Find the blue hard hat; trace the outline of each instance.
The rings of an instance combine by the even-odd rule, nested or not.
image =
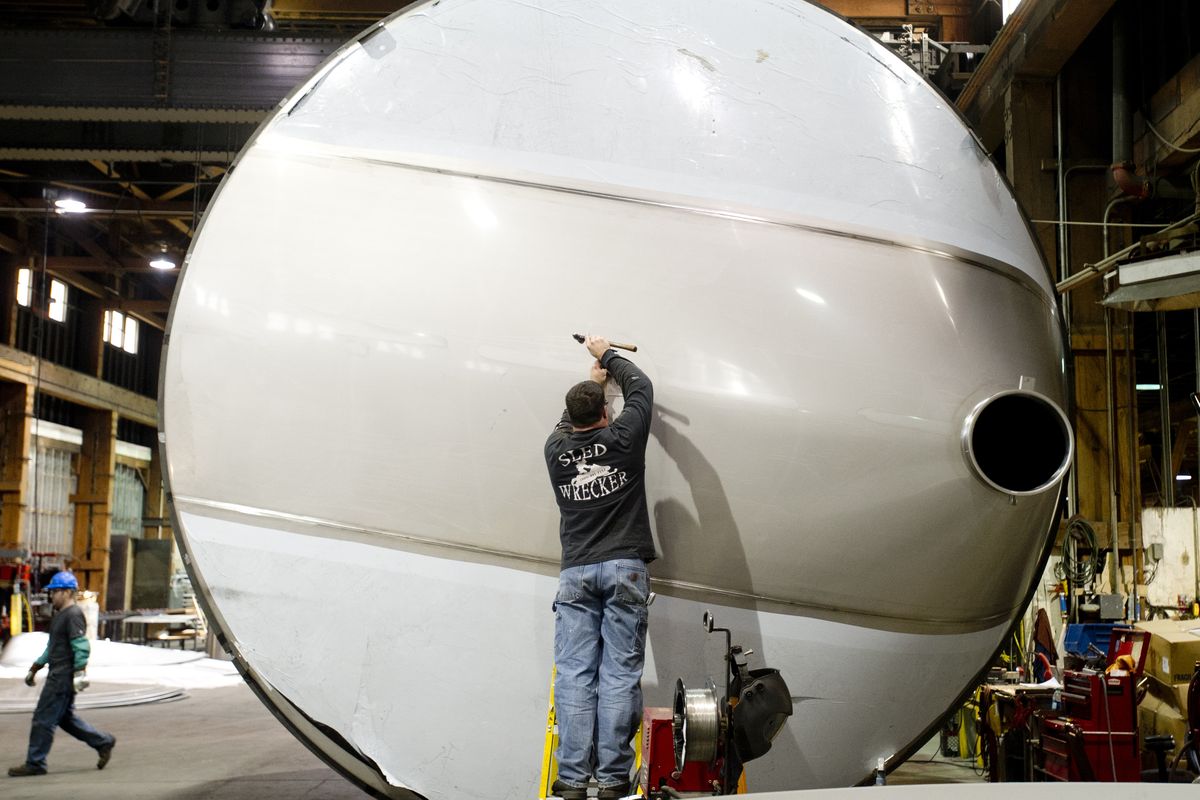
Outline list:
[[[78,582],[72,572],[64,570],[56,573],[45,587],[47,591],[52,591],[56,589],[69,589],[73,591],[78,591]]]

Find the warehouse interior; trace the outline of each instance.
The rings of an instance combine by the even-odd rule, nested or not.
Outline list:
[[[818,0],[874,36],[940,91],[1011,186],[1044,255],[1064,322],[1074,455],[1053,540],[1025,614],[986,669],[907,764],[890,765],[894,782],[1075,781],[1200,782],[1200,492],[1200,6],[1168,0]],[[52,604],[43,588],[59,570],[72,571],[94,618],[95,638],[227,657],[174,535],[158,430],[162,362],[175,287],[202,218],[242,149],[284,98],[348,40],[408,4],[397,0],[0,0],[0,553],[0,643],[48,626]],[[228,797],[313,791],[315,796],[358,796],[356,789],[293,742],[254,702],[263,741],[277,735],[303,785],[275,776],[237,783],[208,757],[194,784]],[[76,770],[25,796],[48,796],[96,777]],[[168,796],[166,775],[138,789],[131,773],[125,796]],[[1098,695],[1123,708],[1121,719],[1092,719]],[[27,716],[0,716],[13,741],[23,740]],[[228,769],[266,775],[261,764],[229,763]],[[362,587],[337,585],[331,591],[358,596]],[[193,725],[221,730],[210,717]],[[1061,683],[1047,689],[1051,666]],[[1076,723],[1061,720],[1064,702]]]

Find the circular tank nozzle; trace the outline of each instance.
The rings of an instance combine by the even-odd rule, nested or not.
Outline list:
[[[962,444],[964,455],[973,472],[992,489],[1011,495],[1030,495],[1040,493],[1057,484],[1069,468],[1073,457],[1073,437],[1070,423],[1063,411],[1049,398],[1034,392],[1023,390],[1010,390],[993,395],[975,406],[966,419],[963,427]]]

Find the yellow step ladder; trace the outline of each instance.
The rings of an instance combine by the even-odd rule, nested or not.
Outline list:
[[[555,755],[558,747],[558,730],[554,697],[556,670],[552,664],[550,679],[550,686],[544,748],[541,765],[538,800],[544,800],[552,796],[551,791],[554,782],[557,778],[557,763]],[[642,730],[640,726],[634,740],[635,750],[635,775],[640,770],[642,761]],[[641,788],[636,786],[636,793],[641,796]]]

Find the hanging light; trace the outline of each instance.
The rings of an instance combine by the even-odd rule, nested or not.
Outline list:
[[[171,270],[176,268],[176,264],[169,256],[165,245],[160,253],[149,261],[149,267],[159,270]]]
[[[87,211],[88,207],[83,201],[73,198],[66,197],[55,199],[54,204],[60,213],[81,213]]]

